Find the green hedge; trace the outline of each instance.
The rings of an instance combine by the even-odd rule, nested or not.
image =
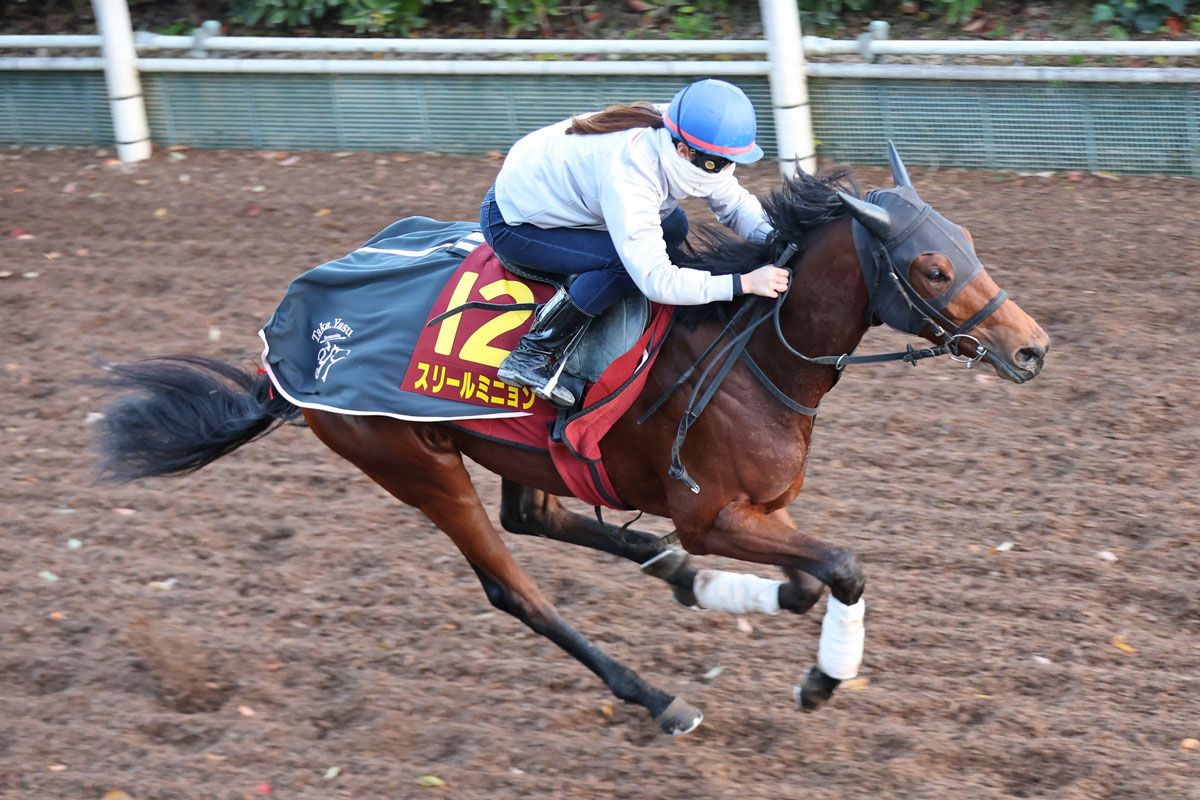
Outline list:
[[[282,28],[343,25],[360,33],[413,35],[431,26],[486,20],[490,32],[511,37],[532,34],[555,35],[572,26],[576,31],[620,30],[680,38],[707,38],[728,34],[747,19],[756,20],[760,9],[757,0],[625,0],[619,3],[581,3],[565,0],[226,0],[228,19],[251,28],[274,27]],[[1174,35],[1200,33],[1200,0],[1107,0],[1090,4],[1066,0],[1054,4],[1053,13],[1071,11],[1089,13],[1095,34],[1127,39],[1130,32],[1149,33],[1164,31]],[[955,26],[966,22],[983,9],[982,0],[797,0],[805,27],[838,27],[848,19],[908,17]]]

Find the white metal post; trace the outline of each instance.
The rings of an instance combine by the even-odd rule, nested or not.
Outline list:
[[[118,158],[125,163],[147,159],[151,154],[150,135],[138,71],[136,50],[134,44],[130,17],[126,0],[92,0],[98,29],[102,41],[101,46]]]
[[[807,85],[806,62],[798,10],[796,0],[759,0],[764,30],[768,42],[769,78],[778,147],[781,173],[786,177],[793,174],[798,159],[800,169],[811,174],[816,170],[816,158]]]

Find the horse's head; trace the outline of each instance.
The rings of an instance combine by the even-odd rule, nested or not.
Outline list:
[[[865,202],[843,192],[840,196],[854,220],[854,242],[870,294],[872,317],[908,334],[921,335],[938,344],[948,344],[954,358],[972,363],[982,358],[992,364],[999,376],[1019,384],[1032,379],[1041,371],[1050,340],[1040,326],[1000,290],[980,263],[968,230],[951,222],[920,199],[893,145],[889,146],[895,188],[868,192]]]

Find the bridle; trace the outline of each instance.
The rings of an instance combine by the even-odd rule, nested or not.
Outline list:
[[[789,287],[773,300],[758,296],[750,298],[730,318],[721,332],[696,360],[638,420],[638,424],[645,422],[689,379],[699,365],[728,337],[728,341],[701,372],[680,422],[672,449],[669,474],[686,485],[694,493],[699,493],[699,487],[680,462],[680,451],[689,428],[700,416],[733,366],[740,360],[744,361],[755,379],[782,405],[799,414],[815,418],[818,409],[800,404],[789,397],[765,374],[746,350],[749,340],[760,325],[771,319],[778,340],[790,354],[808,363],[835,367],[838,377],[847,365],[901,361],[914,366],[919,360],[945,355],[969,368],[984,359],[1011,372],[1011,368],[994,357],[970,332],[999,308],[1008,297],[1002,288],[984,307],[958,326],[919,294],[891,257],[892,251],[915,232],[927,212],[923,212],[918,222],[885,243],[870,234],[882,246],[875,251],[875,282],[868,280],[868,322],[875,320],[878,300],[885,289],[879,285],[882,275],[922,324],[915,330],[903,330],[914,335],[927,326],[940,341],[935,347],[916,349],[910,344],[902,351],[857,356],[853,354],[810,356],[795,348],[787,339],[781,324],[781,310],[793,286],[793,270],[788,264],[800,250],[795,243],[787,243],[773,264],[789,273]],[[966,341],[973,342],[976,354],[969,356],[962,353],[961,344]],[[750,319],[740,331],[737,326],[745,319]]]

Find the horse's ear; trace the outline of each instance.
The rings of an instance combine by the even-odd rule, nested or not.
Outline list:
[[[839,197],[851,216],[862,224],[869,232],[882,241],[890,238],[891,222],[890,215],[887,210],[878,205],[858,199],[844,192],[838,192]]]
[[[892,141],[888,141],[888,145],[890,162],[895,186],[899,187],[908,186],[913,186],[905,168]]]

